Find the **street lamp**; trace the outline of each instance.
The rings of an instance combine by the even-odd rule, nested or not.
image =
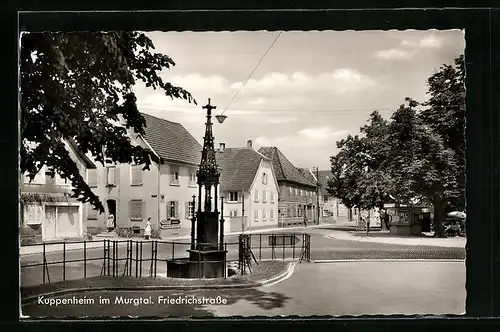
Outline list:
[[[218,114],[220,115],[216,115],[215,117],[218,121],[218,122],[222,124],[225,120],[228,117],[222,114]]]

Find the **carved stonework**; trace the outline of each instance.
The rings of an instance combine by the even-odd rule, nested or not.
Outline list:
[[[218,170],[216,159],[214,144],[214,139],[212,131],[211,111],[217,107],[212,105],[211,106],[209,98],[208,104],[202,108],[207,110],[207,118],[202,155],[200,166],[197,172],[198,181],[198,185],[206,187],[204,188],[215,186],[219,184],[219,180],[220,174]]]

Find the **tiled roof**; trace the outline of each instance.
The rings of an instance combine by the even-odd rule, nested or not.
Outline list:
[[[286,181],[298,184],[315,187],[316,186],[315,182],[309,181],[282,153],[277,147],[262,147],[257,151],[259,152],[267,157],[272,161],[275,173],[278,181]]]
[[[155,152],[164,160],[169,161],[198,165],[201,160],[201,156],[202,146],[181,124],[152,116],[148,114],[142,113],[146,121],[145,135],[145,139]]]
[[[221,173],[220,180],[221,190],[226,191],[238,191],[250,189],[262,159],[266,158],[251,148],[226,148],[222,151],[216,151],[216,160]]]
[[[323,195],[328,195],[328,193],[326,189],[328,186],[328,181],[330,181],[331,180],[333,175],[330,170],[325,170],[327,171],[318,171],[319,178],[318,181],[319,182],[321,186],[321,190]]]

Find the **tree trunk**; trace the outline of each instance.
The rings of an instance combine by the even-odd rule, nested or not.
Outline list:
[[[434,210],[434,219],[433,223],[434,227],[435,237],[444,237],[444,230],[443,223],[445,219],[445,203],[443,199],[437,196],[434,196],[432,202],[433,202]]]

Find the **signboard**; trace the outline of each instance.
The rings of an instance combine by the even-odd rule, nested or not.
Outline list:
[[[176,219],[171,219],[173,220],[162,220],[160,223],[160,229],[177,229],[181,228],[180,220]]]
[[[293,234],[282,234],[278,235],[270,235],[268,239],[269,246],[293,246],[300,242],[300,239]]]
[[[23,217],[24,219],[24,223],[27,225],[34,225],[41,224],[43,220],[44,212],[44,207],[41,205],[33,204],[29,204],[31,205],[25,205],[24,208],[24,213]]]

